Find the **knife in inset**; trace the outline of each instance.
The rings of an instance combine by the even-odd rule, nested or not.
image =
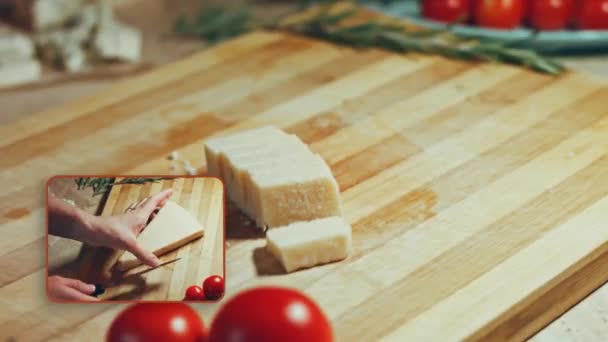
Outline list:
[[[112,282],[104,286],[100,284],[95,284],[95,292],[91,295],[97,297],[105,292],[105,288],[116,286],[125,281],[132,278],[136,278],[142,275],[160,268],[181,260],[181,256],[180,258],[173,259],[162,263],[158,266],[146,269],[129,275],[125,277]]]

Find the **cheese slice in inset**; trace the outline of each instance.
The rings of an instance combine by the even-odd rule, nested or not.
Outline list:
[[[196,218],[188,211],[179,205],[172,201],[168,201],[160,210],[152,221],[150,222],[137,239],[143,248],[153,252],[156,256],[160,256],[203,236],[203,228]],[[115,267],[122,272],[142,264],[132,253],[125,252],[120,257]]]
[[[266,237],[268,251],[279,260],[287,272],[345,259],[350,254],[352,247],[352,233],[350,225],[341,217],[330,217],[304,222],[298,222],[282,227],[269,230]]]

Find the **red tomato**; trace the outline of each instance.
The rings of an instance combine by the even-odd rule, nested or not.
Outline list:
[[[578,28],[583,29],[608,29],[608,0],[581,0],[577,2],[575,13],[575,23]]]
[[[203,285],[203,289],[206,300],[216,300],[221,298],[224,294],[224,281],[222,277],[218,275],[213,275],[204,280]]]
[[[528,9],[529,13],[530,23],[534,28],[542,30],[555,30],[564,28],[569,24],[573,9],[573,0],[530,0]]]
[[[190,341],[202,342],[206,340],[206,335],[202,320],[198,316],[197,312],[187,305],[182,303],[139,303],[131,306],[123,311],[114,319],[106,336],[106,342],[119,342],[176,341],[181,342]]]
[[[244,291],[233,297],[222,306],[214,318],[210,329],[209,342],[239,341],[244,342],[271,341],[309,342],[332,342],[332,332],[329,322],[318,306],[310,299],[300,292],[291,289],[275,287],[261,287]]]
[[[197,301],[201,301],[205,300],[205,297],[203,289],[199,286],[189,286],[186,291],[185,300]]]
[[[515,28],[521,24],[525,15],[524,0],[475,0],[474,7],[474,14],[475,23],[480,26],[501,29],[511,29]]]
[[[422,4],[422,12],[425,17],[434,20],[447,23],[462,22],[468,20],[470,12],[470,0],[424,0]]]

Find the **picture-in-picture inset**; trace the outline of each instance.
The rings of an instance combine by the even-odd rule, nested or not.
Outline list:
[[[218,300],[224,295],[224,252],[225,244],[223,183],[216,178],[207,177],[143,176],[114,177],[82,176],[58,176],[49,180],[47,188],[48,243],[47,262],[47,294],[50,300],[58,302],[143,301]]]

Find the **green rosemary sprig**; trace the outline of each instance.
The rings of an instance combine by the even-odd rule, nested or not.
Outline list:
[[[139,177],[125,178],[119,181],[115,181],[115,178],[89,177],[83,177],[81,178],[77,178],[74,180],[77,186],[77,190],[82,190],[88,188],[92,188],[93,192],[93,196],[95,196],[106,193],[113,185],[126,184],[144,184],[150,182],[157,182],[166,178],[160,177],[148,177],[150,178]]]
[[[180,34],[196,36],[211,43],[215,43],[245,33],[253,28],[253,17],[251,11],[246,8],[234,11],[219,7],[212,7],[202,10],[195,19],[189,19],[183,16],[176,21],[175,30]]]
[[[449,27],[445,30],[428,30],[412,29],[400,24],[389,23],[373,19],[351,25],[345,25],[345,21],[354,18],[360,9],[353,3],[347,8],[334,11],[337,1],[328,1],[329,5],[317,5],[318,13],[307,19],[285,24],[280,20],[276,20],[269,24],[254,23],[249,11],[234,12],[223,8],[216,7],[204,10],[199,14],[198,18],[190,21],[182,17],[176,24],[177,31],[186,34],[192,34],[204,39],[214,42],[229,38],[255,28],[286,31],[318,39],[322,39],[356,48],[378,48],[398,52],[415,52],[440,55],[450,58],[474,61],[484,61],[517,65],[529,68],[536,71],[553,75],[559,75],[566,70],[563,65],[532,50],[514,47],[512,43],[502,43],[483,41],[456,36]]]
[[[513,47],[506,44],[454,37],[449,31],[435,30],[412,30],[403,26],[372,20],[349,26],[342,25],[343,21],[355,15],[355,11],[346,9],[333,14],[325,10],[309,20],[281,27],[295,33],[331,41],[335,43],[361,48],[379,48],[399,52],[415,52],[440,55],[451,58],[476,61],[485,61],[518,65],[530,68],[539,72],[555,75],[560,74],[565,70],[564,66],[531,50]]]

